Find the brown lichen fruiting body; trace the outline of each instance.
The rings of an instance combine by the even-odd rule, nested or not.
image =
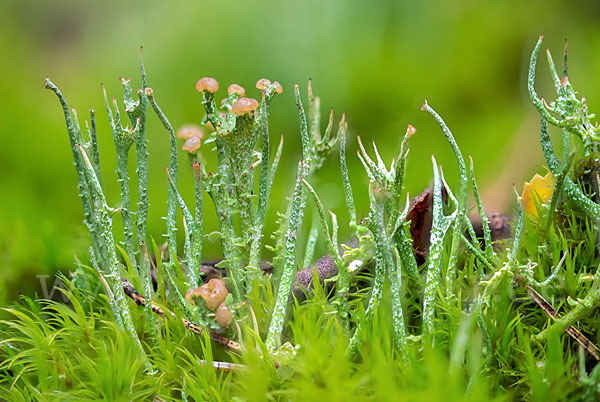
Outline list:
[[[278,81],[274,81],[273,84],[275,87],[275,91],[278,95],[282,94],[283,90],[282,86],[281,85]]]
[[[180,138],[186,139],[186,140],[194,136],[200,138],[200,139],[204,138],[204,133],[201,127],[197,125],[193,124],[187,124],[183,126],[177,131],[177,136]]]
[[[196,90],[200,92],[205,91],[209,92],[210,93],[214,93],[218,91],[219,87],[219,85],[217,81],[213,78],[207,77],[202,77],[196,84]]]
[[[271,85],[271,81],[266,78],[261,78],[263,79],[258,80],[256,84],[256,88],[260,90],[264,90],[270,86]]]
[[[243,97],[245,94],[245,89],[241,86],[237,84],[231,84],[228,88],[227,92],[229,93],[227,94],[231,94],[235,92],[241,97]]]
[[[225,328],[229,326],[232,321],[233,315],[232,311],[223,303],[221,304],[220,304],[215,313],[215,318],[217,322],[220,327]]]
[[[227,289],[222,279],[214,278],[207,283],[197,288],[192,288],[187,292],[185,297],[190,303],[195,304],[195,300],[199,296],[203,298],[208,309],[214,311],[219,305],[225,301],[228,293]]]
[[[199,149],[201,145],[201,141],[200,137],[194,136],[190,136],[184,143],[182,147],[182,150],[187,151],[190,153],[194,153]]]
[[[231,110],[234,114],[239,115],[243,115],[257,109],[259,104],[257,100],[250,98],[246,98],[242,97],[236,101],[233,105]]]

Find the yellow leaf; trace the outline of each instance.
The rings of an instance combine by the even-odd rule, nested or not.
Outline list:
[[[525,182],[521,199],[523,210],[527,213],[537,218],[539,205],[545,204],[550,202],[552,195],[555,182],[555,179],[551,172],[548,172],[545,177],[543,177],[536,173],[530,182]]]

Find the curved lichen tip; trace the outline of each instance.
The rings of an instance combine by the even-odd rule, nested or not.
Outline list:
[[[47,89],[49,86],[51,81],[50,80],[48,76],[46,76],[44,80],[44,82],[43,87]]]

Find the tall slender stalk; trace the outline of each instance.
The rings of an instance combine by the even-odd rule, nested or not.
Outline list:
[[[446,233],[452,221],[443,215],[442,185],[436,161],[432,154],[434,178],[433,220],[432,224],[426,282],[424,291],[423,302],[423,334],[427,336],[433,335],[434,331],[434,324],[435,302],[436,296],[441,283],[441,273],[443,254],[443,246]]]
[[[285,255],[284,264],[275,303],[267,336],[265,343],[268,348],[274,351],[280,344],[280,339],[285,317],[287,305],[295,272],[295,255],[297,240],[297,234],[304,210],[304,194],[302,182],[302,173],[307,170],[305,161],[298,161],[297,178],[291,205],[290,219],[285,237]]]
[[[440,126],[456,157],[459,169],[459,184],[458,203],[456,219],[454,223],[452,242],[446,275],[446,281],[447,291],[451,295],[454,291],[454,283],[456,275],[456,268],[458,257],[459,246],[461,241],[460,237],[462,232],[462,226],[466,216],[466,207],[468,184],[468,179],[466,166],[460,150],[451,132],[446,124],[440,116],[425,102],[421,108],[431,114]]]

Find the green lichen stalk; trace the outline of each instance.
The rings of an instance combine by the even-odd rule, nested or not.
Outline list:
[[[269,349],[274,351],[281,344],[281,334],[286,313],[286,308],[295,272],[295,255],[297,240],[299,226],[303,216],[305,203],[303,194],[302,173],[307,171],[306,161],[298,161],[298,174],[291,205],[290,219],[285,239],[285,255],[284,264],[270,324],[265,344]]]
[[[146,228],[149,205],[148,198],[148,156],[146,130],[146,119],[149,102],[145,92],[147,87],[146,73],[141,55],[141,47],[140,52],[139,61],[141,73],[141,81],[142,87],[137,91],[138,101],[134,101],[130,97],[125,100],[126,104],[126,110],[131,120],[139,120],[139,126],[136,138],[137,167],[138,177],[138,197],[136,217],[136,238],[139,249],[145,248],[146,238]],[[149,270],[144,269],[145,285],[149,291]],[[146,292],[146,298],[150,294]]]
[[[454,283],[456,275],[456,268],[458,261],[458,256],[459,246],[461,241],[460,237],[462,232],[463,223],[466,217],[466,206],[468,186],[468,179],[466,166],[460,150],[451,132],[441,117],[425,102],[421,108],[431,114],[440,126],[456,157],[459,169],[459,187],[457,213],[456,219],[453,224],[454,225],[452,237],[452,242],[446,275],[446,284],[448,292],[454,292]]]
[[[128,172],[128,157],[130,148],[134,144],[136,135],[140,127],[140,120],[136,121],[135,127],[123,127],[121,121],[120,114],[116,100],[113,98],[114,117],[109,105],[105,89],[104,96],[107,113],[111,127],[117,155],[117,173],[121,191],[121,201],[120,208],[123,222],[125,243],[125,248],[130,261],[135,265],[135,253],[131,211],[130,193]]]
[[[423,299],[423,328],[422,330],[424,335],[433,335],[434,331],[434,326],[435,304],[436,296],[441,285],[441,279],[444,239],[452,220],[444,216],[443,210],[442,187],[440,176],[435,158],[432,156],[434,176],[433,222],[431,231],[429,255],[426,280]]]

